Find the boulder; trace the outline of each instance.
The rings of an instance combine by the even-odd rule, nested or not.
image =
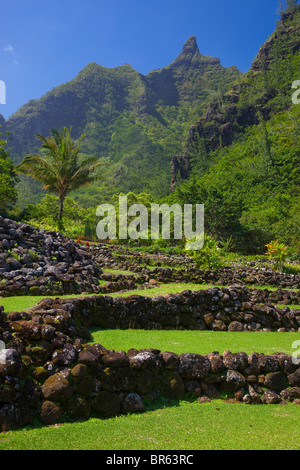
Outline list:
[[[287,385],[287,375],[282,372],[274,372],[266,375],[264,383],[265,387],[267,387],[276,391],[281,391],[285,389]]]
[[[17,403],[10,403],[0,406],[0,430],[5,432],[8,431],[20,428],[31,422],[30,421],[31,419],[29,408],[25,402],[21,402]]]
[[[73,396],[72,398],[63,404],[63,409],[65,413],[67,413],[68,417],[75,421],[82,421],[86,420],[90,417],[91,413],[91,409],[88,401],[85,397],[79,396]]]
[[[300,387],[300,368],[293,372],[295,373],[289,375],[288,378],[289,383],[291,387]]]
[[[62,373],[56,373],[48,378],[45,382],[41,387],[43,395],[46,400],[62,403],[70,399],[73,391],[71,386],[67,379],[63,377]]]
[[[62,408],[58,404],[48,400],[46,400],[42,403],[40,413],[40,420],[43,424],[47,425],[51,425],[57,423],[62,419],[63,413]]]
[[[223,389],[228,392],[234,392],[243,387],[246,385],[246,380],[244,376],[239,372],[234,370],[228,370],[226,376],[226,381],[222,383]]]
[[[266,390],[261,398],[262,403],[265,404],[276,404],[280,403],[281,399],[280,395],[279,395],[275,392],[270,390]]]
[[[108,391],[102,391],[97,394],[93,401],[92,410],[96,413],[103,417],[109,417],[119,415],[121,407],[120,404],[120,399],[117,393],[115,393]]]
[[[145,407],[142,398],[136,393],[129,393],[125,398],[122,403],[121,407],[122,411],[124,414],[131,413],[139,413],[144,411]]]
[[[209,359],[206,357],[201,355],[186,353],[180,355],[179,360],[179,370],[183,378],[190,379],[203,379],[207,377],[210,371],[211,367]]]

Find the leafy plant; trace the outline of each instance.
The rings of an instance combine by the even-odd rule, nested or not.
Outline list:
[[[2,210],[16,201],[17,197],[17,192],[16,188],[17,178],[14,172],[14,166],[12,161],[10,157],[10,149],[7,148],[7,142],[9,133],[6,132],[3,136],[0,131],[0,210]]]
[[[220,249],[218,245],[218,242],[208,235],[205,235],[204,240],[204,244],[202,249],[197,251],[192,251],[188,252],[188,253],[199,268],[206,269],[221,269],[224,265],[220,252]]]
[[[96,170],[104,164],[94,157],[80,157],[80,145],[85,136],[81,135],[77,143],[71,137],[71,133],[72,127],[64,127],[61,132],[55,129],[51,130],[52,136],[47,138],[42,135],[36,136],[42,143],[40,151],[40,155],[27,155],[16,168],[17,172],[30,176],[43,184],[43,189],[47,189],[48,191],[59,195],[60,203],[58,219],[62,221],[64,201],[69,192],[89,184],[99,178]]]
[[[286,262],[287,256],[287,252],[288,248],[282,243],[281,243],[277,240],[273,241],[266,245],[268,249],[267,253],[266,253],[269,258],[275,262],[275,269],[281,272],[283,271],[285,260]]]
[[[28,249],[28,254],[30,257],[32,261],[36,261],[39,257],[38,253],[34,250],[30,249]]]

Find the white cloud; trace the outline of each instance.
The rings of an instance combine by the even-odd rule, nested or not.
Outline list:
[[[16,54],[14,47],[12,45],[8,44],[9,45],[4,46],[3,50],[4,52],[8,52],[14,54]]]

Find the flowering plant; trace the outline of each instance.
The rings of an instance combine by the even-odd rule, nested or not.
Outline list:
[[[280,240],[275,240],[277,241],[272,241],[268,244],[266,246],[268,249],[267,253],[266,253],[269,258],[275,262],[275,269],[279,271],[282,271],[287,257],[287,250],[288,248],[283,244],[278,241]]]

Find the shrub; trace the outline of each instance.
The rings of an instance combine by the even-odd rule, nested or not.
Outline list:
[[[277,240],[273,241],[266,245],[267,249],[268,247],[267,255],[271,260],[275,262],[275,269],[279,271],[283,271],[285,260],[286,262],[288,248]]]
[[[197,251],[192,251],[188,253],[199,268],[208,269],[221,269],[224,265],[220,252],[218,244],[219,243],[209,236],[205,234],[204,240],[204,244],[202,249]]]

